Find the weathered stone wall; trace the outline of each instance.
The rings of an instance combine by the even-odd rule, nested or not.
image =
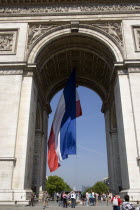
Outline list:
[[[15,151],[16,137],[17,125],[19,108],[20,96],[22,77],[21,75],[1,75],[0,78],[0,116],[1,120],[0,127],[0,167],[1,167],[0,172],[0,180],[1,186],[0,184],[0,189],[11,189],[12,182],[13,170],[15,162]]]

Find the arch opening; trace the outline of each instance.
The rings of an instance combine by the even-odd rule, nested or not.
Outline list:
[[[77,139],[76,137],[77,145],[77,155],[69,155],[69,158],[61,162],[61,167],[55,171],[51,173],[49,171],[49,167],[47,170],[47,176],[51,176],[56,175],[63,178],[73,189],[81,191],[87,186],[91,187],[98,181],[102,181],[106,177],[108,177],[107,160],[106,144],[105,131],[105,123],[103,115],[100,110],[102,102],[99,96],[93,91],[88,88],[83,87],[79,85],[78,91],[80,98],[83,114],[82,116],[76,119],[77,123]],[[49,131],[50,131],[57,104],[61,96],[62,90],[55,95],[51,101],[51,106],[53,111],[49,118]],[[83,189],[82,187],[83,184]]]
[[[97,93],[100,97],[104,105],[109,97],[111,89],[113,90],[116,73],[114,69],[114,63],[120,61],[115,52],[115,48],[114,53],[109,45],[113,44],[111,41],[107,46],[107,43],[93,35],[89,34],[84,31],[83,33],[69,33],[69,32],[54,37],[56,38],[48,38],[44,37],[44,41],[40,41],[40,48],[39,45],[39,40],[33,49],[34,53],[37,48],[36,55],[32,60],[30,55],[29,57],[29,61],[34,60],[37,65],[37,71],[40,76],[42,85],[46,98],[47,103],[50,104],[51,100],[55,94],[65,87],[67,81],[73,68],[77,69],[76,70],[76,80],[77,86],[83,86],[88,88]],[[114,185],[112,189],[118,189],[118,183],[121,183],[120,179],[115,187]],[[110,148],[108,148],[108,159],[110,156]],[[110,114],[106,117],[108,121],[110,118]],[[119,165],[119,160],[114,163]],[[108,137],[114,139],[118,137]],[[117,154],[119,154],[118,151],[117,149]],[[111,165],[110,163],[107,165]],[[109,172],[110,174],[113,172]]]

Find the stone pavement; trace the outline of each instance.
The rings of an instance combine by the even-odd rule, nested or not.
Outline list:
[[[43,210],[43,208],[42,203],[38,203],[34,206],[30,206],[20,205],[14,205],[8,206],[10,205],[0,205],[0,210]],[[98,206],[83,206],[80,204],[75,207],[75,210],[91,210],[89,209],[96,210],[112,210],[112,206],[111,205],[107,206],[106,207],[106,202],[102,202],[101,204],[100,202]],[[61,207],[60,205],[60,208],[56,202],[49,202],[49,207],[44,210],[50,209],[53,210],[61,210],[66,208]],[[68,209],[71,209],[71,207],[68,207]]]

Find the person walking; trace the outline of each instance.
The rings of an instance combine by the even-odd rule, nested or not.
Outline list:
[[[70,194],[71,202],[71,208],[75,208],[76,202],[76,194],[73,190]]]
[[[48,208],[48,192],[46,191],[44,191],[42,199],[43,203],[43,208],[44,210],[47,206]]]
[[[113,203],[113,210],[120,210],[120,206],[122,202],[118,195],[115,195],[111,200],[112,205]]]

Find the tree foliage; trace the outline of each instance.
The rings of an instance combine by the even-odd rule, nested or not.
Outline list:
[[[69,185],[61,178],[57,176],[49,176],[47,181],[46,179],[46,189],[51,196],[56,192],[67,191],[71,191],[71,189]]]
[[[97,182],[93,187],[93,191],[99,194],[107,193],[109,191],[109,187],[104,183],[100,181],[101,182]]]
[[[104,183],[101,181],[97,182],[96,181],[95,185],[87,189],[86,192],[91,192],[92,191],[99,194],[103,194],[108,192],[109,191],[109,187]]]

